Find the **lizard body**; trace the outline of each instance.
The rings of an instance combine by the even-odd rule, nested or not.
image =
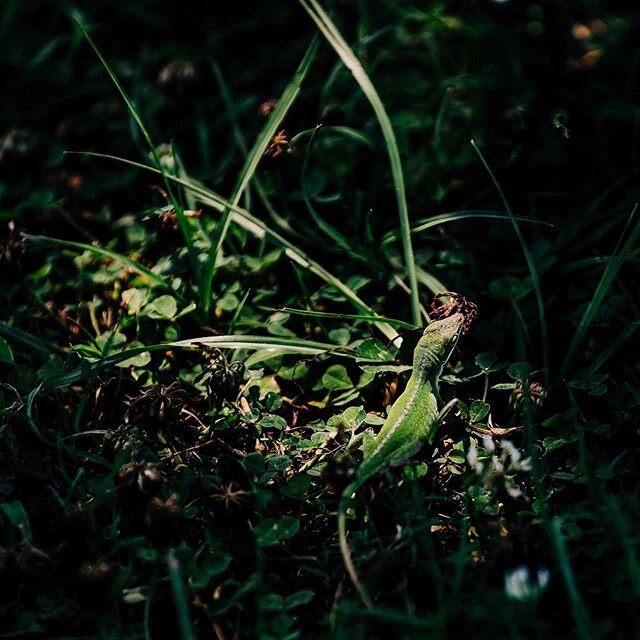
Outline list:
[[[455,348],[464,323],[464,315],[457,313],[450,317],[431,323],[425,330],[415,349],[412,374],[406,388],[393,404],[380,431],[368,449],[353,481],[346,487],[341,496],[338,513],[339,542],[345,566],[353,583],[367,606],[371,608],[372,602],[359,578],[352,560],[346,536],[346,514],[350,501],[359,488],[373,475],[387,466],[397,466],[412,456],[427,442],[432,440],[439,422],[438,405],[439,398],[438,389],[439,376]]]

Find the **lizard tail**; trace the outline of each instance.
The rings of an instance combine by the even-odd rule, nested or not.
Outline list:
[[[344,564],[351,580],[365,605],[369,608],[373,608],[373,603],[368,593],[362,583],[357,572],[351,556],[351,552],[348,544],[346,530],[346,512],[350,501],[357,488],[357,483],[348,486],[342,495],[339,506],[338,515],[338,520],[339,542]]]

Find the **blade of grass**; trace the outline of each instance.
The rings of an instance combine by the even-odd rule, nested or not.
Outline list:
[[[246,142],[243,134],[239,126],[235,115],[236,111],[234,103],[228,86],[225,80],[221,70],[217,63],[213,62],[211,64],[213,72],[220,89],[220,93],[226,108],[234,139],[238,148],[245,157],[248,152]],[[259,177],[254,175],[252,183],[261,202],[275,224],[283,230],[295,235],[299,235],[291,226],[288,221],[275,210]],[[293,139],[288,145],[293,146]]]
[[[416,272],[417,277],[419,281],[429,289],[434,295],[443,291],[447,291],[447,287],[438,279],[430,273],[419,267],[417,267]]]
[[[301,168],[300,179],[302,197],[310,216],[320,231],[324,233],[335,246],[340,248],[350,256],[361,261],[370,266],[373,266],[379,263],[378,257],[374,255],[363,247],[355,246],[355,243],[323,218],[316,210],[307,192],[305,180],[309,164],[314,143],[320,131],[324,129],[320,124],[312,132],[307,146],[304,160]]]
[[[136,108],[115,73],[94,42],[79,18],[74,16],[74,21],[97,56],[123,99],[132,118],[139,128],[150,150],[154,162],[162,177],[164,185],[175,211],[177,221],[185,242],[196,281],[200,284],[200,270],[191,229],[182,207],[176,198],[173,192],[155,145]]]
[[[259,238],[266,237],[277,246],[281,247],[292,261],[311,272],[342,293],[349,302],[358,310],[367,314],[376,315],[372,309],[351,289],[344,283],[284,237],[244,209],[238,206],[231,206],[223,197],[198,183],[197,181],[184,179],[169,175],[168,179],[181,185],[195,193],[201,203],[219,211],[227,207],[231,209],[231,217],[234,222]],[[141,163],[111,155],[92,152],[64,152],[68,154],[79,154],[97,158],[114,160],[128,165],[154,173],[161,173],[157,169]],[[378,323],[378,328],[388,339],[393,341],[398,339],[398,333],[389,325],[382,323]],[[400,345],[399,339],[396,344]]]
[[[9,339],[9,341],[16,343],[32,351],[35,351],[43,355],[48,355],[50,352],[51,345],[49,345],[35,336],[25,331],[9,325],[4,322],[0,322],[0,336]]]
[[[185,303],[185,299],[177,292],[160,276],[131,258],[117,252],[101,247],[89,244],[40,235],[26,235],[27,241],[34,245],[55,245],[80,251],[87,251],[99,256],[105,257],[118,262],[126,266],[140,275],[145,277],[157,286],[169,292],[175,297],[183,303]]]
[[[19,0],[8,0],[5,4],[0,17],[0,36],[4,34],[5,31],[10,24],[20,4]]]
[[[409,287],[397,273],[393,277],[394,282],[402,289],[405,293],[410,294]],[[421,302],[420,307],[421,318],[427,323],[430,321],[430,317],[426,309]],[[395,341],[396,346],[400,346],[402,342],[398,341]],[[440,291],[446,290],[446,286],[445,289],[440,289]]]
[[[378,607],[368,609],[352,605],[345,602],[339,605],[338,613],[348,618],[353,618],[359,621],[368,619],[374,622],[377,621],[381,623],[398,625],[400,628],[413,629],[419,629],[426,632],[438,630],[439,624],[437,618],[421,618],[415,615],[409,615],[396,610]]]
[[[549,349],[548,330],[546,318],[546,312],[539,279],[536,267],[517,220],[499,183],[476,142],[472,139],[470,142],[480,159],[498,192],[507,213],[511,221],[517,238],[519,242],[529,269],[534,290],[537,302],[542,344],[543,358],[543,366],[545,370],[545,380],[548,384],[550,374],[549,367]]]
[[[169,550],[167,557],[167,565],[178,625],[180,640],[194,640],[194,635],[189,610],[187,594],[182,575],[180,564],[175,554],[174,550]]]
[[[38,386],[31,390],[28,395],[25,409],[28,423],[35,437],[43,443],[53,448],[56,448],[60,441],[58,436],[58,443],[54,442],[43,435],[35,421],[34,412],[34,404],[37,396],[44,386],[44,382],[41,382]]]
[[[471,218],[476,219],[504,219],[509,220],[509,215],[498,211],[486,210],[462,210],[436,215],[431,217],[418,220],[411,226],[411,233],[416,234],[434,227],[444,224]],[[382,246],[397,240],[400,235],[399,231],[396,230],[386,233],[381,242]],[[555,226],[550,223],[526,216],[515,216],[516,220],[536,224],[545,225],[551,227]]]
[[[640,320],[634,320],[627,323],[625,327],[621,330],[593,362],[587,372],[586,378],[591,377],[627,342],[640,327]],[[618,285],[622,292],[627,303],[631,308],[631,317],[636,318],[640,318],[640,306],[636,304],[633,293],[627,290],[623,283],[619,281]]]
[[[355,352],[349,349],[331,344],[305,340],[270,336],[242,335],[223,335],[221,336],[210,336],[129,348],[107,356],[94,362],[83,361],[82,365],[69,373],[45,379],[49,386],[56,388],[66,387],[94,374],[100,370],[119,363],[146,352],[154,352],[178,348],[195,349],[205,347],[213,347],[221,349],[229,349],[272,350],[280,354],[296,354],[308,356],[315,356],[330,353],[340,357],[355,358]]]
[[[389,157],[398,208],[405,266],[409,282],[412,320],[417,326],[421,323],[417,275],[411,236],[402,165],[393,127],[378,93],[361,64],[328,15],[316,0],[298,0],[302,6],[334,49],[344,64],[352,74],[371,105],[380,125]]]
[[[322,125],[322,130],[327,133],[334,133],[351,139],[372,149],[375,146],[372,140],[362,132],[350,127],[333,125]],[[314,127],[313,129],[304,130],[295,135],[290,141],[289,145],[293,147],[300,143],[304,140],[313,136],[318,129],[318,127]]]
[[[251,292],[251,289],[247,289],[236,310],[229,324],[228,330],[232,333],[233,332],[242,312]]]
[[[416,274],[418,281],[430,290],[434,294],[448,290],[446,286],[438,279],[430,273],[419,267],[416,267]],[[389,261],[392,266],[399,269],[401,265],[399,259],[396,257],[390,257]],[[421,306],[422,314],[427,321],[429,321],[429,317],[423,309],[422,304]],[[400,286],[403,288],[406,286],[403,282]]]
[[[590,640],[591,636],[589,619],[582,599],[578,591],[573,572],[566,549],[562,532],[561,524],[558,518],[554,518],[550,524],[550,531],[555,552],[565,585],[571,606],[572,613],[577,627],[578,635],[582,640]]]
[[[640,321],[636,321],[629,324],[612,340],[604,351],[596,358],[588,369],[587,378],[593,376],[623,345],[627,344],[629,339],[640,329]]]
[[[251,180],[261,159],[282,121],[298,95],[303,81],[307,74],[316,53],[318,42],[315,37],[307,50],[294,76],[285,89],[247,156],[236,182],[232,193],[229,199],[229,205],[224,208],[213,235],[206,263],[204,267],[200,296],[201,308],[206,315],[210,310],[212,293],[211,286],[214,277],[216,260],[221,246],[224,241],[231,219],[231,212],[233,207],[237,206],[243,193]]]
[[[361,321],[376,323],[383,322],[401,329],[412,330],[417,328],[413,325],[403,321],[381,316],[322,312],[285,307],[275,310],[290,314],[308,317],[325,318],[330,318]]]
[[[316,127],[311,135],[301,173],[301,191],[307,210],[318,227],[335,245],[343,249],[347,254],[369,266],[377,269],[386,268],[388,264],[382,261],[378,256],[363,246],[354,242],[319,215],[307,194],[304,180],[308,166],[312,148],[317,134],[325,128]],[[447,289],[435,276],[416,266],[416,276],[419,282],[431,290],[434,294]],[[402,264],[396,257],[386,260],[396,271],[403,271]],[[425,320],[429,321],[429,316],[421,304],[420,311]],[[401,288],[411,296],[411,289],[403,281]],[[393,274],[398,279],[402,280],[398,274]]]
[[[611,495],[605,497],[604,503],[605,515],[607,521],[612,523],[617,533],[617,538],[625,556],[627,570],[636,600],[640,600],[640,564],[637,553],[637,546],[635,538],[635,533],[626,516],[622,507],[621,500],[616,496]]]
[[[566,373],[573,360],[589,326],[596,316],[605,297],[611,288],[627,256],[636,246],[640,237],[640,219],[623,243],[623,238],[627,229],[631,224],[638,208],[637,203],[630,216],[626,226],[619,240],[611,258],[608,262],[591,300],[584,313],[577,327],[570,344],[561,370],[561,376]]]

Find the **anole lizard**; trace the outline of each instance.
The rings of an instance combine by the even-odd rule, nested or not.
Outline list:
[[[356,473],[355,479],[346,487],[341,496],[338,513],[339,542],[345,566],[352,581],[367,606],[371,608],[372,602],[359,578],[352,560],[346,536],[346,512],[353,495],[371,476],[385,467],[399,465],[413,455],[427,442],[432,440],[439,422],[438,404],[439,400],[438,390],[439,376],[455,348],[464,324],[464,316],[459,312],[450,317],[436,321],[427,326],[414,351],[412,375],[404,391],[393,404],[381,429],[371,445],[365,449],[364,458]]]

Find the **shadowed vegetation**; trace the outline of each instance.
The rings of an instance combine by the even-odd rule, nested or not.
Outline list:
[[[0,137],[0,637],[15,638],[419,638],[632,638],[637,625],[640,571],[638,309],[640,18],[627,4],[592,1],[349,2],[322,0],[196,4],[8,1],[0,7],[2,98]],[[455,309],[462,299],[441,292],[458,292],[479,308],[440,381],[443,403],[457,397],[432,441],[406,463],[369,478],[348,511],[349,547],[374,608],[365,608],[346,576],[338,544],[336,513],[341,492],[352,481],[366,443],[406,384],[420,328]]]

